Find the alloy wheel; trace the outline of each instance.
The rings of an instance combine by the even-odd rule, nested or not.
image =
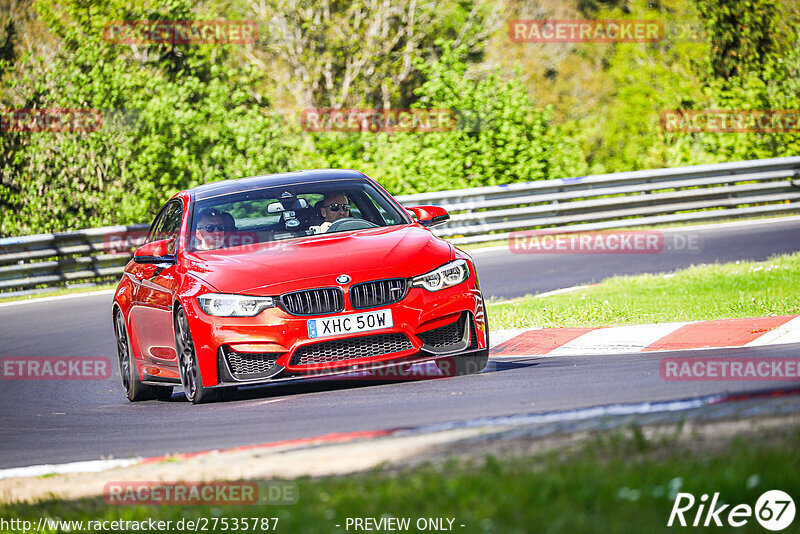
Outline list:
[[[178,311],[176,319],[176,337],[178,349],[179,366],[181,381],[187,398],[192,401],[197,393],[197,368],[195,360],[195,353],[187,319],[183,310]]]
[[[129,395],[131,387],[130,380],[130,354],[127,334],[123,317],[121,312],[117,312],[115,316],[115,324],[117,347],[121,380],[126,395]]]

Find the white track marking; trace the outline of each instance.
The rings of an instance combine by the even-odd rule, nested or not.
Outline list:
[[[76,462],[62,464],[47,464],[5,469],[0,470],[0,479],[23,477],[34,477],[55,474],[84,473],[89,472],[100,472],[115,468],[126,467],[139,463],[140,459],[97,460]]]
[[[529,330],[530,329],[509,329],[505,330],[490,330],[490,348],[492,348]]]
[[[601,328],[588,332],[549,352],[548,355],[556,356],[563,355],[616,354],[630,352],[638,352],[681,327],[690,323],[684,322],[649,324]]]
[[[581,285],[558,289],[534,295],[534,298],[539,298],[566,293],[568,293],[590,288],[599,284],[592,284],[588,285]]]
[[[743,226],[750,226],[762,224],[775,224],[783,222],[792,222],[800,220],[800,216],[790,216],[786,217],[781,217],[765,219],[738,221],[733,221],[717,223],[710,223],[701,225],[672,227],[660,229],[656,227],[652,229],[664,232],[684,232],[688,231],[721,228],[725,228]]]
[[[600,284],[590,284],[588,285],[583,285],[567,287],[533,295],[533,298],[538,298],[547,297],[560,294],[573,292],[595,286]],[[526,297],[515,297],[517,298],[494,302],[487,302],[487,305],[497,305],[513,303]]]
[[[776,344],[800,343],[800,315],[777,328],[760,336],[754,340],[744,346],[760,346]]]
[[[262,405],[274,403],[286,400],[285,398],[280,398],[278,399],[270,399],[254,403],[248,404],[244,404],[243,402],[243,406],[248,407],[260,406]]]
[[[663,412],[673,412],[699,408],[723,399],[723,395],[708,395],[703,397],[667,401],[663,401],[623,404],[618,404],[552,412],[525,414],[515,414],[506,416],[484,417],[461,421],[430,424],[398,432],[398,436],[420,433],[429,433],[476,427],[517,426],[587,420],[601,417],[635,415]]]
[[[105,295],[112,295],[117,290],[113,289],[108,289],[106,290],[100,290],[91,292],[87,292],[37,298],[33,297],[29,299],[23,300],[0,303],[0,308],[18,305],[26,304],[47,302],[66,299],[90,296]]]

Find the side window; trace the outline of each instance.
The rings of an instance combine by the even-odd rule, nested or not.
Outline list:
[[[172,201],[163,209],[153,224],[147,240],[148,243],[154,241],[176,237],[180,230],[182,215],[182,203],[179,201]]]
[[[161,227],[163,227],[165,216],[167,210],[165,206],[159,213],[151,226],[151,228],[146,240],[146,243],[149,243],[158,240],[157,236],[159,233]]]
[[[165,212],[164,224],[160,229],[158,233],[161,239],[166,239],[177,238],[179,233],[182,219],[182,202],[178,200],[170,204]]]

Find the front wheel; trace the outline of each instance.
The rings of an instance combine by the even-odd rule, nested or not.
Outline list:
[[[179,307],[175,317],[175,333],[180,377],[186,398],[194,404],[198,404],[212,401],[216,399],[215,391],[203,386],[197,358],[185,312]]]
[[[118,356],[119,370],[124,394],[129,401],[133,402],[147,400],[170,400],[173,388],[168,386],[151,386],[142,383],[137,372],[135,360],[133,356],[122,310],[117,310],[114,316],[114,324]]]

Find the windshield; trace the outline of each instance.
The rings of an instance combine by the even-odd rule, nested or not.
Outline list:
[[[222,196],[199,201],[194,206],[188,247],[190,251],[209,250],[276,241],[301,237],[404,224],[410,222],[384,194],[365,181],[342,181],[322,184],[318,183],[273,187]]]

